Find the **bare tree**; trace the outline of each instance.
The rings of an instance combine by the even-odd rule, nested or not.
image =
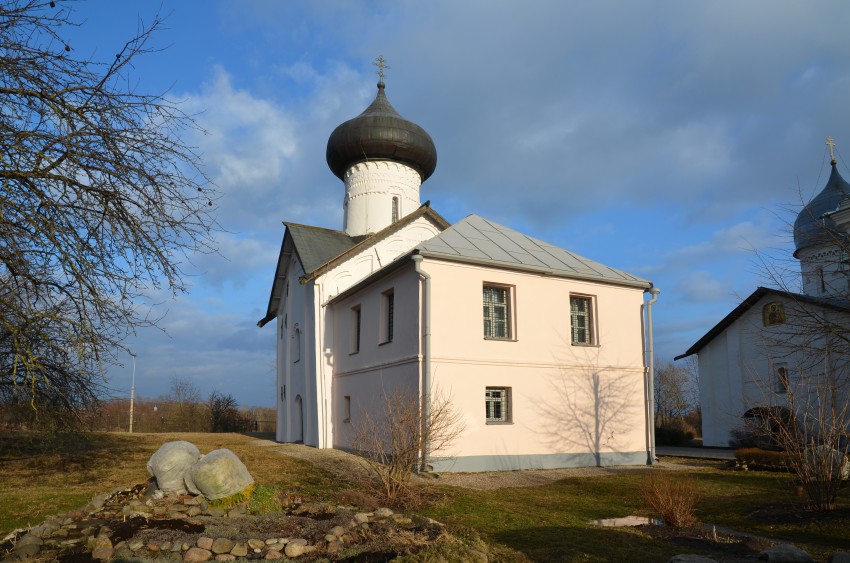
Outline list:
[[[447,452],[451,445],[464,430],[462,414],[454,408],[450,398],[437,389],[430,393],[430,404],[429,417],[424,414],[418,394],[395,388],[383,391],[378,401],[369,409],[361,405],[354,426],[353,448],[361,456],[381,487],[380,494],[389,504],[394,505],[402,501],[409,490],[412,475],[421,464],[422,456],[427,452],[431,459]]]
[[[210,432],[235,432],[246,431],[248,426],[249,421],[239,412],[238,403],[232,395],[213,390],[208,399],[207,404],[210,414]]]
[[[0,358],[0,387],[27,389],[32,407],[51,406],[53,398],[72,411],[97,397],[97,386],[105,366],[116,361],[114,352],[128,333],[157,322],[139,304],[149,290],[165,289],[174,294],[184,291],[180,261],[193,252],[210,250],[214,193],[193,150],[180,137],[194,122],[167,96],[137,92],[129,72],[135,59],[154,50],[149,41],[163,23],[158,15],[104,62],[80,56],[61,34],[75,24],[65,1],[9,0],[0,5],[0,172]]]
[[[654,390],[655,396],[656,426],[662,426],[669,425],[678,419],[679,424],[684,425],[686,417],[698,408],[698,393],[696,377],[696,367],[692,359],[687,359],[683,363],[663,362],[656,360],[656,369]]]

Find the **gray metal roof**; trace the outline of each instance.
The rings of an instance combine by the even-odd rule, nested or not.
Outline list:
[[[292,237],[295,248],[305,272],[308,274],[354,246],[360,241],[363,237],[352,237],[341,231],[311,226],[285,222],[286,227]]]
[[[435,237],[418,245],[415,250],[422,255],[546,273],[553,275],[648,288],[652,286],[651,282],[599,263],[493,222],[476,215],[470,215]]]

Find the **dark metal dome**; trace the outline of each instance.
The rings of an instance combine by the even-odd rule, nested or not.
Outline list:
[[[436,169],[437,154],[433,141],[426,131],[416,124],[405,119],[395,110],[386,98],[383,82],[379,82],[377,96],[367,109],[358,116],[343,123],[334,130],[328,141],[326,155],[327,162],[332,172],[341,179],[349,167],[356,163],[376,159],[398,161],[418,170],[424,182]]]
[[[836,162],[832,160],[832,169],[828,182],[821,192],[801,210],[794,224],[795,258],[801,249],[821,244],[835,242],[837,238],[844,235],[838,232],[832,219],[825,215],[838,210],[850,195],[850,184],[843,179],[837,169]]]

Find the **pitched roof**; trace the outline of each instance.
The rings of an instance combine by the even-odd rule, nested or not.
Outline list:
[[[287,276],[286,265],[290,252],[294,251],[298,258],[305,273],[305,280],[315,278],[355,253],[424,216],[428,218],[441,228],[449,228],[449,223],[435,211],[430,208],[430,202],[426,202],[415,211],[409,214],[375,234],[352,237],[341,231],[287,222],[284,222],[286,229],[279,257],[266,314],[257,324],[261,327],[276,317],[282,291],[282,281]]]
[[[468,262],[484,265],[538,272],[557,276],[645,288],[653,287],[651,282],[602,264],[488,220],[473,214],[462,220],[440,234],[418,245],[414,250],[423,256]]]
[[[293,243],[305,272],[311,272],[353,247],[365,237],[352,237],[342,231],[334,230],[288,222],[283,222],[287,230],[292,237]]]
[[[850,308],[835,303],[835,301],[766,287],[758,287],[753,293],[746,298],[684,353],[674,358],[675,361],[697,353],[704,347],[761,300],[764,296],[769,295],[788,298],[798,302],[819,306],[837,311],[850,313]]]

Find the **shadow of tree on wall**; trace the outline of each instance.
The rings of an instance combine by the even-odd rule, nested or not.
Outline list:
[[[636,369],[634,373],[626,372],[619,368],[565,366],[549,379],[549,393],[537,403],[541,424],[537,431],[541,436],[541,441],[553,451],[567,453],[590,453],[597,467],[604,465],[603,453],[632,452],[637,449],[629,443],[626,436],[634,431],[634,422],[644,409],[644,392],[642,375]]]

